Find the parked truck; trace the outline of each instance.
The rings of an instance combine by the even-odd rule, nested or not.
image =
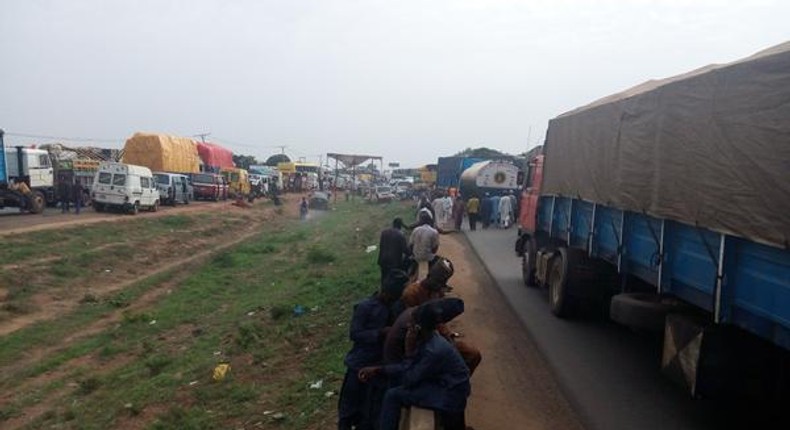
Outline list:
[[[122,162],[147,167],[152,171],[186,174],[199,173],[201,162],[196,145],[191,139],[161,134],[136,133],[125,142]]]
[[[767,400],[790,399],[790,108],[790,42],[733,63],[710,66],[676,77],[647,83],[564,114],[550,121],[542,154],[534,154],[529,161],[522,192],[517,252],[522,258],[524,284],[547,288],[550,311],[564,318],[595,302],[606,303],[610,319],[640,331],[663,335],[662,370],[698,397],[725,397],[732,401],[757,392]]]
[[[439,157],[437,167],[436,186],[444,188],[458,188],[460,184],[462,173],[471,166],[484,160],[480,158],[457,156]]]
[[[54,194],[54,183],[53,170],[48,153],[44,150],[19,146],[6,148],[4,141],[4,131],[0,128],[0,209],[7,207],[17,207],[22,211],[37,214],[43,212],[46,205],[48,194]],[[24,182],[31,191],[28,195],[17,190],[15,184]]]

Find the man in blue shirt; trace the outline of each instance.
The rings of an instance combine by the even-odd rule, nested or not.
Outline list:
[[[359,370],[366,366],[377,365],[382,359],[383,343],[392,323],[391,306],[399,297],[409,279],[402,271],[392,271],[385,281],[383,288],[378,292],[355,305],[349,335],[354,344],[344,359],[347,370],[341,390],[338,405],[338,430],[365,429],[372,429],[375,416],[371,416],[371,407],[367,401],[372,393],[371,385],[363,384],[358,378]]]

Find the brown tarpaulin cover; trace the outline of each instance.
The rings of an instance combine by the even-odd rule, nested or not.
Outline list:
[[[783,248],[790,243],[790,46],[788,42],[734,63],[705,67],[677,77],[646,83],[562,115],[550,121],[545,146],[544,193],[575,197],[731,234]]]
[[[182,173],[199,173],[200,160],[195,143],[191,139],[160,134],[135,133],[132,137],[127,140],[124,149],[123,162],[147,167],[154,171]]]

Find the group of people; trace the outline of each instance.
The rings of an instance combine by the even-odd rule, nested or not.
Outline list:
[[[344,359],[347,370],[339,398],[338,428],[342,430],[359,429],[393,430],[398,429],[402,407],[415,406],[433,410],[445,430],[466,430],[464,411],[470,391],[470,377],[481,361],[481,352],[450,329],[446,324],[464,312],[464,302],[459,298],[444,296],[453,289],[447,284],[455,270],[451,261],[438,255],[439,235],[432,213],[419,207],[417,220],[408,239],[403,231],[404,223],[400,218],[394,219],[391,227],[381,231],[378,264],[381,269],[381,285],[376,293],[355,305],[350,328],[350,337],[354,345]]]
[[[467,216],[469,229],[473,231],[477,230],[477,223],[481,222],[484,229],[494,226],[498,228],[508,228],[516,222],[518,211],[518,200],[511,190],[507,194],[490,196],[487,192],[481,200],[476,195],[472,195],[467,201],[459,194],[452,197],[448,194],[440,195],[430,202],[425,194],[420,199],[418,203],[418,209],[427,209],[435,221],[435,226],[440,229],[449,229],[451,225],[456,231],[461,231],[464,217]]]
[[[78,179],[74,179],[73,181],[65,178],[60,181],[58,188],[59,203],[62,213],[68,213],[73,205],[76,214],[80,214],[81,208],[84,206],[83,197],[85,193],[85,188]]]

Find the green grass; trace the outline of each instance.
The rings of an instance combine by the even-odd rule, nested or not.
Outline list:
[[[365,253],[365,247],[378,242],[378,231],[388,226],[393,216],[406,216],[408,209],[400,205],[373,206],[350,202],[308,223],[292,221],[284,229],[271,225],[251,240],[217,255],[177,285],[171,292],[144,310],[125,312],[121,323],[53,351],[49,356],[26,364],[20,372],[0,376],[0,390],[10,390],[21,381],[66,366],[78,357],[92,357],[107,368],[64,372],[63,379],[35,388],[36,395],[24,396],[0,410],[0,427],[4,416],[10,416],[65,387],[76,378],[79,384],[49,401],[53,409],[35,419],[30,428],[49,427],[70,423],[78,416],[79,428],[111,428],[121,420],[135,419],[149,409],[159,411],[154,421],[146,421],[147,428],[237,428],[261,422],[265,428],[301,429],[306,427],[333,428],[337,396],[326,397],[326,391],[338,392],[344,371],[343,357],[350,346],[347,331],[353,303],[375,291],[379,281],[374,253]],[[91,324],[109,312],[127,308],[145,292],[172,278],[170,273],[137,284],[110,297],[86,300],[74,314],[0,338],[0,367],[20,362],[30,349],[57,344],[58,340]],[[212,370],[219,361],[227,361],[233,367],[224,381],[216,382],[211,379]],[[169,228],[188,222],[175,217],[159,226]],[[284,413],[282,420],[262,413],[266,410]],[[310,382],[324,380],[321,390],[309,389]],[[296,305],[305,310],[300,316],[293,312]]]

